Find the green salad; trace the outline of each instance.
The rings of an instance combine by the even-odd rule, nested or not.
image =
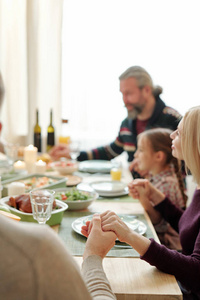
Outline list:
[[[89,198],[89,197],[86,193],[79,191],[75,189],[67,191],[63,192],[60,192],[56,193],[55,197],[56,199],[66,201],[64,200],[71,201],[75,201],[88,200]]]

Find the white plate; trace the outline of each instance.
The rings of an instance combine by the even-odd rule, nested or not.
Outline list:
[[[98,196],[107,197],[118,197],[128,195],[129,192],[128,187],[125,187],[123,191],[121,192],[117,192],[109,193],[103,192],[97,193],[100,195]],[[95,191],[91,186],[88,182],[88,184],[86,183],[81,183],[77,185],[77,189],[80,190],[91,192],[95,192]]]
[[[94,190],[101,195],[103,193],[107,195],[109,195],[115,193],[122,193],[124,190],[126,186],[126,184],[122,182],[118,181],[98,181],[96,182],[92,182],[91,185]]]
[[[119,192],[115,192],[111,193],[102,192],[98,193],[100,195],[98,196],[107,197],[118,197],[128,195],[129,191],[128,187],[125,187],[123,191]]]
[[[135,216],[127,215],[118,215],[126,224],[127,226],[141,235],[142,235],[146,232],[147,228],[147,226],[142,222],[138,220]],[[87,221],[91,221],[93,216],[94,215],[90,215],[88,216],[82,217],[75,220],[72,224],[72,229],[79,234],[82,235],[81,231],[81,227],[86,224]]]
[[[110,161],[104,160],[85,160],[87,161],[80,162],[79,165],[79,171],[93,173],[110,173],[110,171],[112,167],[112,163]]]

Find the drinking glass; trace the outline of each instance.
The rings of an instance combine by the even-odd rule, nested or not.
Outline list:
[[[49,220],[51,216],[54,197],[55,191],[51,190],[31,190],[30,193],[31,204],[32,208],[33,218],[38,221],[39,224],[45,224],[47,220]]]
[[[6,143],[4,149],[5,147],[5,153],[7,157],[8,161],[11,165],[18,159],[18,154],[19,144]]]
[[[69,147],[70,153],[70,157],[71,155],[72,160],[76,160],[80,153],[80,142],[78,141],[71,141]]]
[[[120,181],[122,176],[122,166],[121,162],[115,161],[113,159],[112,164],[112,166],[110,171],[111,177],[112,180],[115,181]]]

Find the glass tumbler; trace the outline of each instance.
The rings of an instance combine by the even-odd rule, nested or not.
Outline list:
[[[45,224],[47,220],[49,220],[51,216],[54,197],[55,191],[51,190],[47,190],[37,189],[39,190],[34,190],[30,191],[30,195],[31,203],[32,208],[33,218],[38,221],[39,224]]]

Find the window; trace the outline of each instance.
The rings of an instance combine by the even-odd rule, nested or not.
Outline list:
[[[138,1],[132,0],[65,0],[63,9],[62,64],[62,117],[68,118],[71,126],[70,132],[72,137],[81,138],[84,147],[93,147],[112,141],[116,137],[121,121],[127,116],[119,90],[119,75],[129,67],[133,65],[139,65],[145,68],[151,75],[155,85],[163,86],[163,93],[161,97],[166,104],[175,108],[183,114],[192,106],[200,105],[200,96],[198,92],[200,63],[200,46],[198,39],[200,24],[198,13],[198,0],[170,0],[166,1],[154,0],[142,0]]]

